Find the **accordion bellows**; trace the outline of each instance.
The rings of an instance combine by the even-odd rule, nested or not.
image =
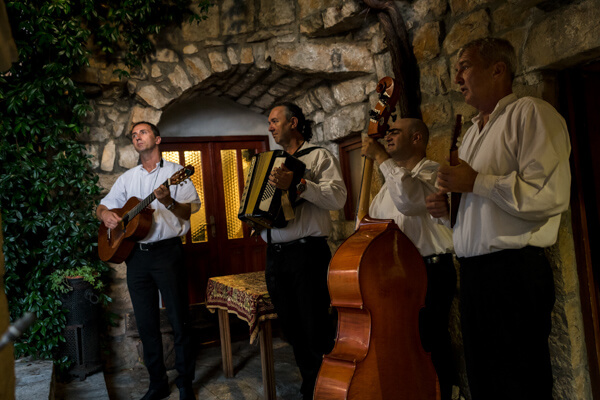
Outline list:
[[[290,202],[293,206],[296,198],[296,186],[303,176],[306,167],[304,163],[283,150],[275,150],[257,154],[253,156],[240,203],[238,218],[252,227],[281,228],[287,225],[282,208],[282,196],[289,196]],[[273,168],[279,167],[284,164],[293,174],[293,179],[288,192],[276,188],[269,184],[269,176]]]

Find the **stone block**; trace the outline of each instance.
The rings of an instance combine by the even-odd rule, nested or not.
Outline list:
[[[290,90],[290,86],[285,85],[280,83],[277,83],[269,88],[268,91],[269,94],[275,97],[281,97],[288,93]]]
[[[170,49],[160,49],[156,51],[156,53],[150,58],[157,61],[162,62],[166,62],[171,63],[178,62],[178,56],[176,52]]]
[[[368,83],[373,81],[373,78],[369,77],[360,77],[339,83],[337,83],[332,85],[332,89],[333,95],[337,103],[342,106],[345,106],[349,104],[362,102],[367,99],[366,89],[365,88]]]
[[[103,196],[107,194],[117,179],[121,174],[122,173],[118,173],[116,174],[98,174],[99,179],[98,184],[101,188],[101,195]]]
[[[413,40],[413,52],[418,63],[431,60],[440,54],[440,25],[438,21],[425,24],[416,31]]]
[[[197,53],[199,51],[197,46],[193,44],[188,44],[190,45],[186,45],[183,49],[183,54],[188,55]]]
[[[169,80],[174,87],[178,89],[178,93],[184,92],[189,89],[193,85],[190,81],[186,72],[180,65],[177,65],[172,73],[167,76]]]
[[[132,144],[127,145],[119,147],[118,151],[119,153],[119,160],[118,164],[122,167],[128,169],[135,167],[138,163],[139,159],[139,155]]]
[[[267,54],[266,47],[265,43],[256,43],[252,45],[253,56],[254,58],[254,66],[260,70],[267,70],[271,67],[271,63],[268,59]]]
[[[254,2],[231,0],[223,0],[221,7],[220,21],[221,23],[221,31],[223,35],[236,35],[251,32],[254,27],[254,18],[256,14],[255,11]]]
[[[527,71],[546,67],[551,65],[555,67],[567,67],[592,58],[600,56],[600,26],[597,22],[600,17],[600,8],[596,0],[589,0],[563,8],[560,13],[554,13],[550,17],[531,27],[523,53],[523,69]]]
[[[466,13],[476,9],[491,2],[495,0],[450,0],[450,7],[453,15],[458,15]]]
[[[420,65],[420,73],[421,71],[420,82],[421,92],[424,94],[428,94],[436,96],[442,94],[446,94],[451,90],[452,82],[446,58],[438,58],[438,59],[428,63]]]
[[[249,65],[253,63],[254,63],[254,57],[253,53],[252,48],[251,46],[245,46],[241,48],[240,59],[240,63],[245,65]]]
[[[212,51],[208,53],[208,56],[212,70],[217,73],[225,72],[230,69],[231,65],[230,65],[228,57],[224,51],[216,50],[218,51]]]
[[[110,132],[104,127],[92,127],[91,129],[90,127],[89,139],[92,141],[101,141],[99,142],[106,141],[110,136]]]
[[[327,117],[324,123],[324,140],[330,141],[338,139],[346,136],[353,132],[361,132],[365,130],[367,126],[368,120],[367,114],[368,110],[368,106],[365,102],[361,104],[355,104],[344,107]]]
[[[169,96],[164,95],[155,85],[148,84],[144,86],[137,90],[137,95],[146,103],[156,109],[161,109],[169,103],[173,99]]]
[[[452,116],[452,111],[450,103],[443,98],[439,98],[431,99],[429,103],[422,104],[421,109],[423,122],[431,129],[438,127],[443,124],[447,121],[451,120]]]
[[[271,55],[272,61],[283,68],[300,73],[327,73],[334,77],[337,75],[343,79],[345,72],[364,73],[370,73],[374,71],[374,67],[373,58],[370,52],[364,46],[354,43],[316,41],[294,44],[281,43],[272,48]]]
[[[394,76],[393,69],[392,60],[391,56],[389,52],[384,53],[380,54],[374,56],[374,60],[376,73],[378,80],[387,76]]]
[[[197,22],[184,22],[182,25],[182,34],[183,40],[190,42],[196,42],[211,38],[217,38],[220,34],[220,27],[219,6],[213,6],[208,8],[207,19]],[[198,10],[197,5],[192,5],[191,8]]]
[[[120,312],[127,312],[132,310],[132,305],[127,285],[126,280],[122,280],[114,281],[110,288],[108,294],[113,300],[112,304],[112,308]],[[122,332],[125,333],[125,331]]]
[[[515,4],[501,4],[492,14],[492,20],[494,25],[494,29],[497,33],[505,30],[523,26],[529,20],[542,13],[542,11],[536,8],[530,8],[526,5],[521,3]]]
[[[316,98],[312,93],[307,93],[298,98],[294,101],[303,111],[304,115],[308,115],[320,107]]]
[[[344,2],[341,0],[298,0],[297,3],[299,7],[299,16],[301,20],[308,16],[312,14],[319,13],[326,9],[330,7],[341,6]]]
[[[109,172],[113,171],[115,158],[116,158],[115,147],[116,149],[115,142],[111,139],[104,147],[102,155],[101,164],[101,170]]]
[[[430,19],[438,20],[446,13],[448,6],[447,1],[443,0],[418,0],[413,3],[414,19],[417,21],[426,21]]]
[[[457,51],[462,46],[472,40],[488,36],[490,36],[490,32],[489,28],[490,24],[490,18],[485,10],[480,10],[468,15],[455,23],[446,37],[443,44],[444,51],[449,55]]]
[[[152,107],[143,107],[135,105],[131,111],[130,119],[131,123],[136,123],[142,121],[146,121],[151,123],[156,124],[160,121],[160,119],[162,112]],[[129,125],[127,128],[129,129]]]
[[[316,33],[322,31],[324,27],[324,24],[322,16],[319,12],[310,16],[302,20],[300,26],[300,30],[301,34],[308,36],[315,36]]]
[[[233,65],[237,65],[240,63],[240,59],[238,55],[236,50],[232,47],[228,47],[227,50],[227,57],[229,61],[229,62],[233,67]]]
[[[198,57],[189,57],[184,60],[190,74],[195,83],[199,83],[204,81],[209,78],[212,74],[210,67],[202,58]]]
[[[365,5],[355,0],[347,0],[342,3],[341,7],[339,6],[328,7],[322,14],[323,16],[324,28],[331,31],[336,31],[336,32],[352,30],[361,27],[365,17],[360,14],[365,9]]]
[[[331,90],[328,86],[323,85],[316,88],[313,92],[320,104],[322,109],[327,113],[334,111],[337,107],[335,99]]]
[[[151,68],[151,72],[150,74],[151,78],[152,78],[158,81],[158,77],[159,79],[162,75],[162,72],[160,68],[161,67],[156,64],[153,64]]]
[[[89,144],[89,143],[85,145],[85,154],[92,156],[90,160],[92,169],[94,169],[98,168],[100,164],[99,158],[99,146],[95,144]]]
[[[276,97],[273,96],[267,93],[266,93],[261,96],[255,100],[253,105],[259,107],[263,109],[268,109],[274,104]]]
[[[258,16],[261,26],[266,27],[282,26],[294,22],[295,18],[295,1],[291,0],[260,0],[260,12]]]

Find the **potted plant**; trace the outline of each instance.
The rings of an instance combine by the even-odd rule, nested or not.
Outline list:
[[[56,270],[50,274],[51,289],[56,292],[66,294],[75,289],[73,285],[75,281],[82,282],[87,282],[92,289],[99,293],[103,290],[104,284],[100,278],[100,274],[96,270],[89,266],[75,267],[77,268],[60,269]]]
[[[69,367],[69,374],[83,380],[87,376],[100,370],[102,366],[100,355],[100,345],[99,340],[101,311],[99,302],[105,304],[111,299],[102,292],[104,285],[97,270],[88,265],[75,268],[56,270],[50,275],[51,289],[59,294],[64,309],[67,311],[66,324],[63,335],[66,340],[59,347],[59,359],[67,358]]]

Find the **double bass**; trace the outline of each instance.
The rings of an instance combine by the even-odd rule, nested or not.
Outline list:
[[[324,357],[316,382],[314,394],[314,400],[439,400],[439,387],[436,373],[429,354],[422,347],[419,332],[419,312],[424,305],[427,286],[426,269],[421,255],[413,244],[392,220],[373,219],[367,215],[370,197],[370,185],[373,161],[366,157],[358,213],[358,228],[337,250],[330,263],[328,275],[328,285],[332,306],[336,307],[338,314],[338,332],[333,350]],[[379,138],[384,136],[388,128],[387,120],[394,109],[400,93],[392,78],[386,77],[379,81],[377,91],[380,95],[380,100],[371,114],[368,132],[370,137]]]

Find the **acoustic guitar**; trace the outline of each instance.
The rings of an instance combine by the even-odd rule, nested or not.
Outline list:
[[[147,206],[157,198],[152,192],[149,196],[142,200],[135,197],[131,197],[122,208],[109,210],[116,213],[122,220],[116,228],[110,229],[101,223],[98,234],[98,253],[101,260],[106,262],[119,263],[123,262],[130,254],[136,242],[146,237],[152,225],[152,213],[155,211]],[[195,172],[194,167],[189,165],[174,174],[161,185],[167,186],[181,184]]]

